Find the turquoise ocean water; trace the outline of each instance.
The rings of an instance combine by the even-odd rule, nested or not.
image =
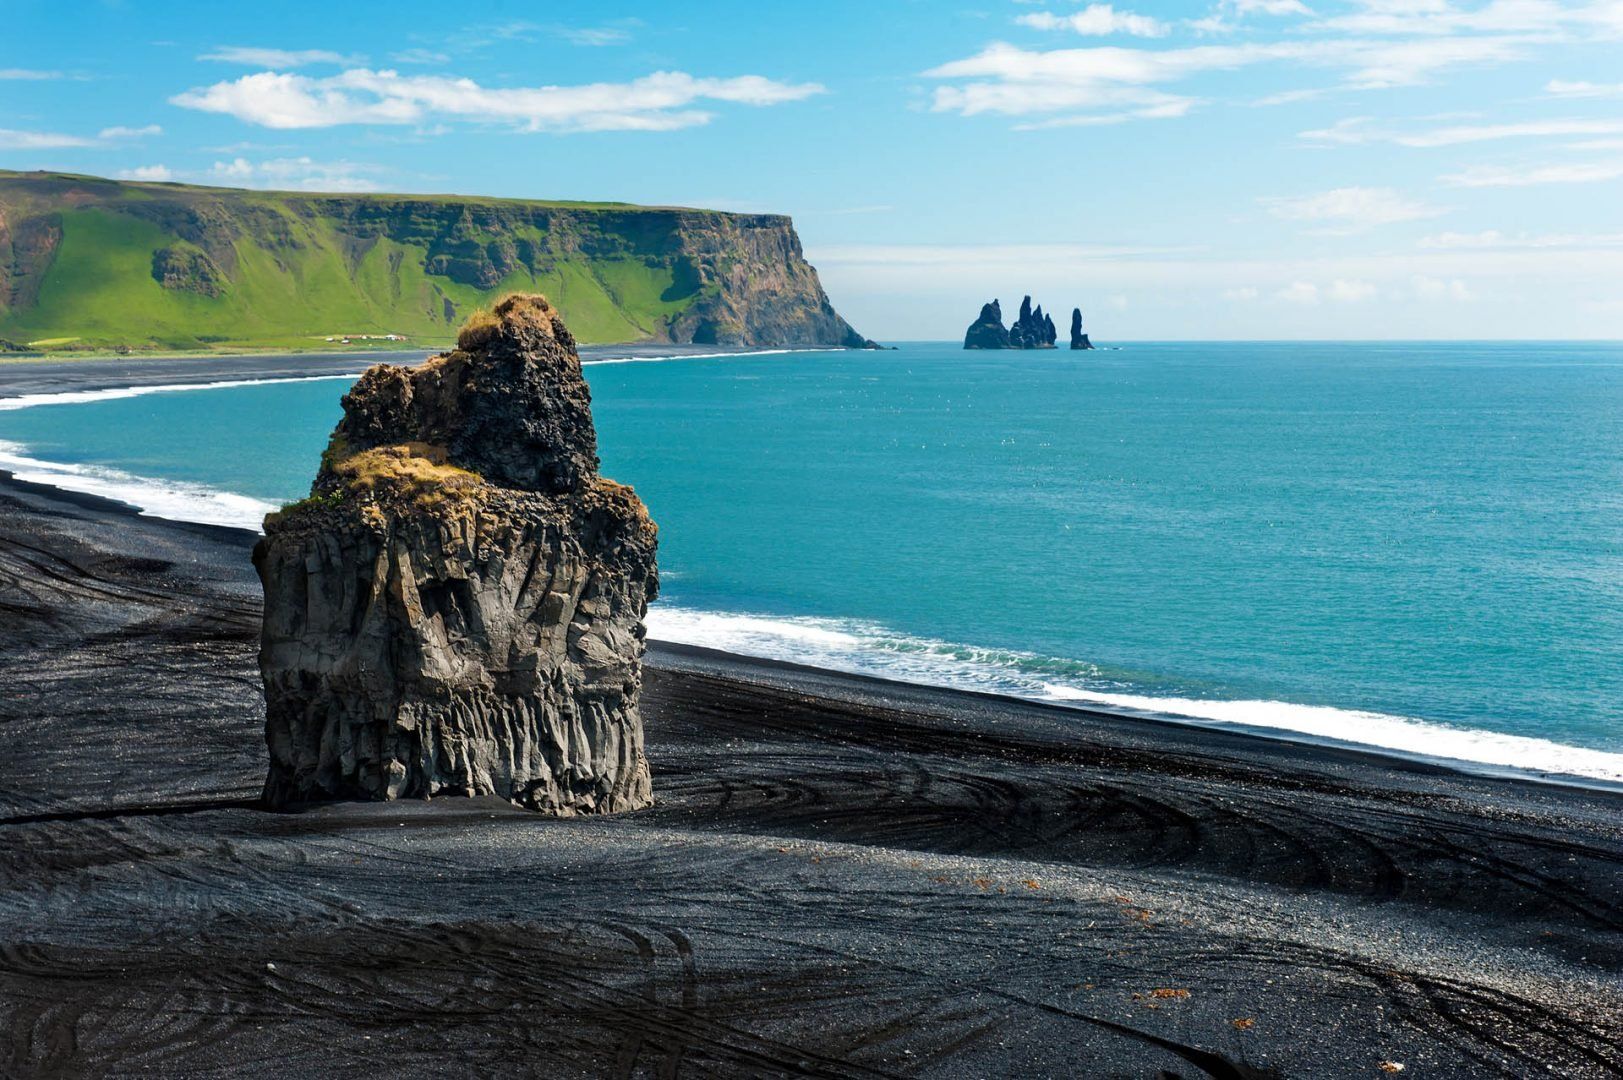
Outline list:
[[[907,679],[1286,731],[1482,763],[1623,780],[1623,344],[1212,344],[1176,343],[1085,353],[966,353],[951,345],[911,344],[891,353],[804,353],[588,364],[606,475],[635,485],[661,526],[664,595],[649,618],[653,636]],[[346,379],[0,401],[0,466],[34,479],[116,496],[166,516],[252,525],[269,506],[305,495]]]

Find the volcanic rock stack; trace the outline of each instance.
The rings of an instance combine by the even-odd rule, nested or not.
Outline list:
[[[651,788],[638,707],[646,605],[657,593],[656,528],[633,490],[600,477],[589,397],[573,338],[544,297],[513,296],[463,329],[456,349],[415,368],[375,366],[351,390],[309,498],[270,517],[253,557],[266,593],[260,660],[268,709],[266,736],[271,759],[264,797],[272,807],[317,801],[489,794],[553,814],[622,811],[650,804]]]
[[[1094,348],[1088,336],[1083,330],[1083,319],[1079,307],[1073,310],[1070,335],[1071,339],[1069,347],[1073,350],[1090,350]]]
[[[1017,320],[1009,331],[1010,348],[1037,349],[1054,348],[1058,336],[1051,318],[1045,316],[1040,305],[1033,310],[1029,294],[1023,300]]]
[[[964,349],[1048,349],[1056,347],[1057,329],[1051,316],[1045,314],[1039,304],[1034,311],[1029,294],[1023,300],[1018,317],[1012,327],[1006,329],[1003,325],[1000,303],[995,299],[982,307],[979,318],[967,329]]]
[[[1006,349],[1010,347],[1009,331],[1004,327],[999,300],[995,299],[990,303],[983,305],[979,316],[966,332],[964,349]]]

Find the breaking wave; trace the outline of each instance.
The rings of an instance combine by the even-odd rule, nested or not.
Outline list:
[[[45,461],[28,456],[26,447],[0,440],[0,469],[10,472],[19,480],[113,500],[137,509],[142,514],[162,518],[258,531],[266,514],[278,508],[273,503],[184,481],[151,479],[106,466]]]
[[[1227,700],[1147,694],[1089,663],[1018,651],[982,648],[899,634],[880,625],[859,621],[767,616],[691,610],[656,604],[648,614],[649,635],[654,639],[900,681],[997,694],[1158,719],[1376,749],[1408,757],[1456,763],[1475,770],[1623,782],[1623,755],[1535,738],[1375,712],[1265,700]]]

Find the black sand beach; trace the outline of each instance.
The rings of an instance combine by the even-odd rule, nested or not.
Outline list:
[[[125,357],[0,359],[0,399],[32,394],[89,391],[115,388],[195,384],[220,381],[293,379],[356,374],[377,363],[418,364],[437,350],[422,349],[390,351],[357,349],[348,351],[227,355],[135,356]],[[612,359],[653,359],[677,356],[760,351],[742,347],[675,345],[618,344],[580,346],[579,351],[584,363]]]
[[[276,815],[256,807],[265,761],[255,650],[259,601],[244,534],[137,518],[117,508],[6,483],[0,490],[0,1067],[4,1075],[466,1075],[1387,1076],[1611,1076],[1623,1071],[1623,797],[1607,792],[1474,777],[1379,757],[882,682],[658,645],[650,653],[645,715],[658,805],[619,818],[552,820],[487,801],[347,805]]]

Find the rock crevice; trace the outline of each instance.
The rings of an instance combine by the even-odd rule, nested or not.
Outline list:
[[[518,295],[463,330],[458,348],[415,369],[375,366],[352,389],[309,498],[269,518],[254,557],[267,596],[260,662],[267,696],[268,804],[283,806],[327,799],[495,795],[534,809],[560,814],[630,810],[652,801],[639,709],[645,607],[657,592],[656,529],[634,491],[600,477],[589,397],[572,336],[544,298]]]

